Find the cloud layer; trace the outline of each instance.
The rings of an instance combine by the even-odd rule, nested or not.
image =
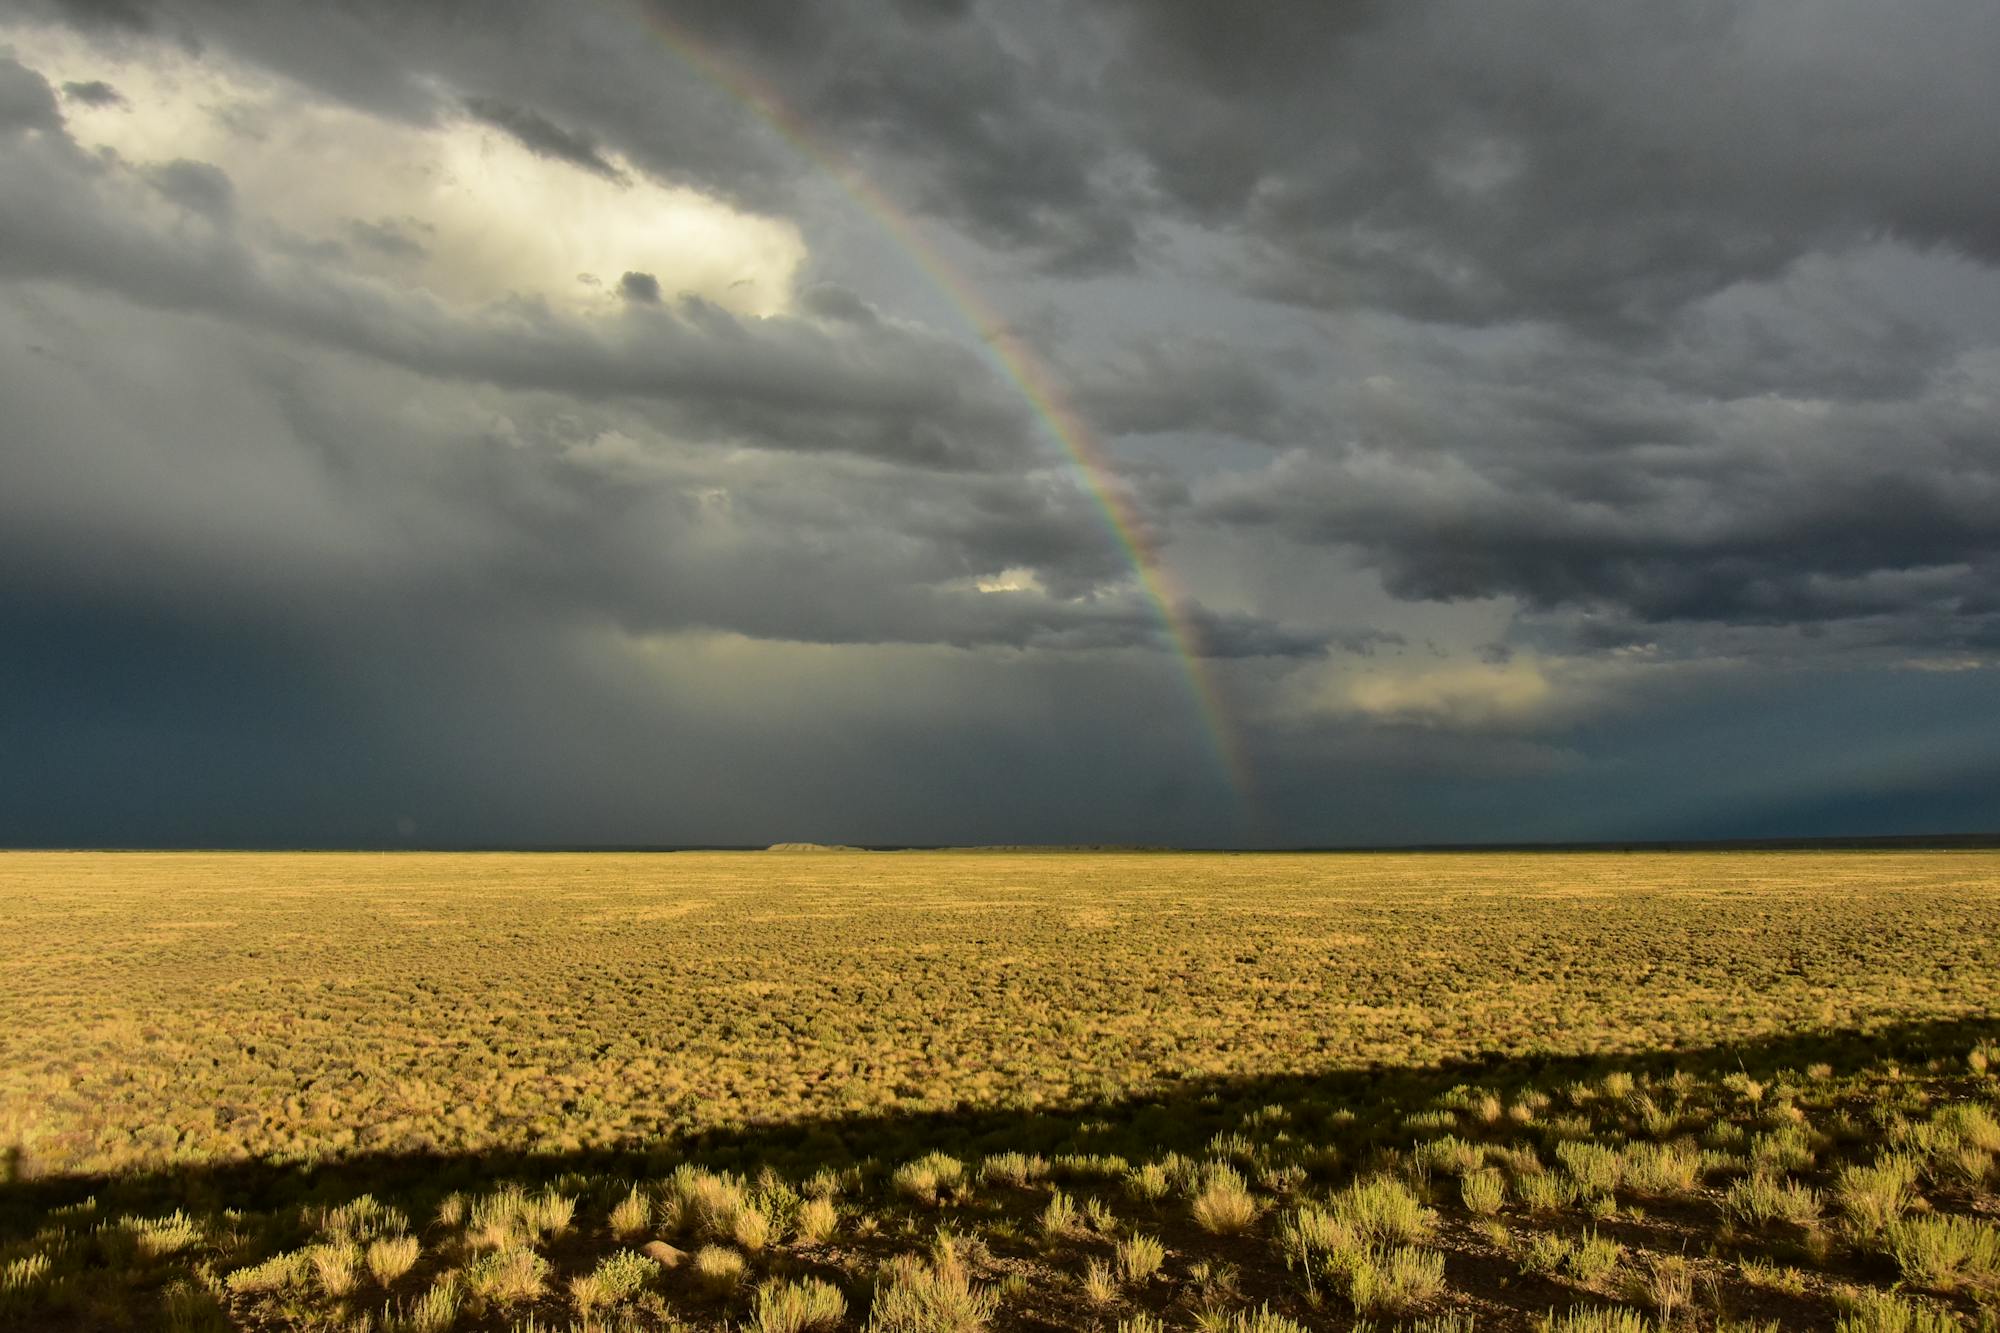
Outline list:
[[[2000,145],[2000,17],[1968,0],[1899,7],[1750,0],[1654,11],[1551,0],[1499,12],[1467,0],[1257,5],[948,3],[232,6],[197,0],[33,1],[0,27],[0,636],[24,644],[0,685],[35,704],[1,725],[4,841],[379,841],[700,842],[767,840],[1308,842],[1813,832],[2000,824],[1986,760],[2000,637]],[[1690,736],[1727,749],[1754,731],[1773,746],[1720,785]],[[1200,658],[1184,662],[1155,595],[1168,588]],[[1072,415],[1107,461],[1088,471],[1070,454]]]

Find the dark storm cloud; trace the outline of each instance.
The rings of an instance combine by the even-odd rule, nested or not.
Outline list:
[[[517,106],[495,97],[473,96],[466,99],[466,107],[477,118],[505,131],[531,150],[541,155],[570,163],[614,181],[623,180],[623,173],[603,157],[597,145],[588,137],[558,125],[532,108]]]
[[[652,274],[634,271],[625,273],[620,279],[619,288],[621,295],[627,300],[645,304],[658,305],[661,300],[661,289],[657,278]]]
[[[177,756],[202,776],[183,806],[156,805],[168,765],[107,795],[96,828],[141,827],[147,809],[250,811],[212,837],[349,837],[429,803],[450,840],[493,829],[646,841],[663,801],[699,811],[682,837],[726,839],[722,814],[767,799],[824,820],[807,837],[1225,840],[1242,832],[1186,730],[1187,699],[1155,606],[1032,408],[860,195],[880,199],[1000,312],[1115,455],[1116,484],[1185,587],[1210,672],[1247,736],[1281,841],[1829,830],[1853,822],[1992,821],[1990,727],[1955,742],[1949,716],[1991,716],[2000,610],[2000,12],[1975,0],[1603,6],[1576,0],[1309,3],[650,0],[648,10],[532,3],[307,6],[27,0],[19,12],[86,35],[56,81],[0,58],[1,619],[41,645],[8,690],[109,719],[64,761],[51,726],[16,723],[1,750],[69,766],[48,790],[86,809],[90,777],[124,750]],[[257,170],[92,149],[84,127],[144,118],[149,81],[113,66],[155,52],[277,75],[288,99],[451,135],[475,117],[546,157],[640,190],[678,184],[796,226],[809,254],[793,298],[752,317],[664,291],[670,260],[640,254],[596,264],[589,303],[521,291],[453,305],[420,280],[451,243],[400,200],[341,199],[311,235],[261,213]],[[1433,670],[1441,703],[1422,717],[1341,707],[1343,673]],[[1486,726],[1475,692],[1500,671],[1547,677],[1552,701]],[[305,747],[332,752],[325,786],[282,775],[287,680]],[[1714,794],[1702,731],[1743,732],[1742,781]],[[248,141],[283,106],[211,105]],[[0,834],[66,825],[54,796]],[[118,667],[158,641],[159,681]]]
[[[1461,0],[1406,5],[1261,6],[1239,14],[1193,3],[1123,5],[1130,42],[1110,94],[1163,193],[1195,216],[1244,224],[1261,248],[1245,269],[1258,289],[1277,299],[1335,306],[1380,305],[1423,319],[1481,322],[1547,318],[1631,331],[1736,281],[1771,277],[1807,253],[1883,235],[2000,259],[2000,228],[1986,203],[2000,185],[2000,85],[1980,74],[2000,59],[2000,15],[1987,6],[1944,0],[1891,9],[1859,4],[1608,6],[1557,0],[1502,9]]]
[[[1124,354],[1079,378],[1075,400],[1100,430],[1113,434],[1143,434],[1201,431],[1267,441],[1291,438],[1302,424],[1280,385],[1251,354],[1203,339],[1166,340],[1153,337],[1124,350]]]
[[[99,80],[86,81],[71,81],[64,83],[62,91],[66,98],[93,107],[124,106],[129,104],[122,94],[109,83]]]
[[[0,132],[45,131],[59,129],[62,119],[53,91],[39,74],[0,54]]]

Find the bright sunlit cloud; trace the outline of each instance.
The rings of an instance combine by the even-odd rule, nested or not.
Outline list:
[[[618,179],[566,160],[536,154],[504,131],[465,112],[433,124],[413,124],[318,98],[309,89],[210,52],[195,56],[167,45],[107,52],[71,35],[33,29],[0,29],[0,44],[55,85],[108,85],[118,96],[66,97],[62,108],[69,132],[82,145],[146,168],[187,161],[209,164],[227,175],[238,224],[275,230],[273,241],[352,271],[422,288],[454,304],[477,305],[518,295],[581,313],[616,310],[634,287],[642,298],[693,295],[741,314],[767,316],[786,310],[806,246],[791,223],[744,213],[698,191],[656,183],[612,151],[601,155]],[[441,105],[459,100],[440,88]]]

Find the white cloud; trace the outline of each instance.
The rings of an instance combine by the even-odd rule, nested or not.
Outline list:
[[[0,29],[0,43],[55,85],[102,80],[119,89],[123,103],[64,102],[68,131],[81,144],[145,167],[189,159],[222,169],[233,186],[242,225],[272,229],[296,246],[326,246],[327,263],[426,290],[454,304],[479,305],[518,294],[577,311],[616,309],[619,280],[628,271],[652,274],[667,297],[690,293],[743,314],[770,315],[786,310],[806,247],[796,228],[786,221],[746,214],[700,192],[656,183],[612,152],[603,154],[621,181],[529,150],[506,133],[464,114],[426,125],[375,116],[214,53],[195,56],[165,43],[109,51],[58,29]]]

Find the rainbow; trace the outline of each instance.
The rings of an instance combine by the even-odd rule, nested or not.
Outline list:
[[[1203,640],[1186,594],[1175,582],[1121,485],[1105,448],[1067,400],[1049,370],[976,287],[925,236],[912,217],[819,138],[766,81],[718,51],[652,5],[635,6],[643,23],[685,67],[744,106],[832,180],[875,222],[962,317],[1070,459],[1131,566],[1174,651],[1220,765],[1239,800],[1248,808],[1253,792],[1251,769],[1205,660]]]

